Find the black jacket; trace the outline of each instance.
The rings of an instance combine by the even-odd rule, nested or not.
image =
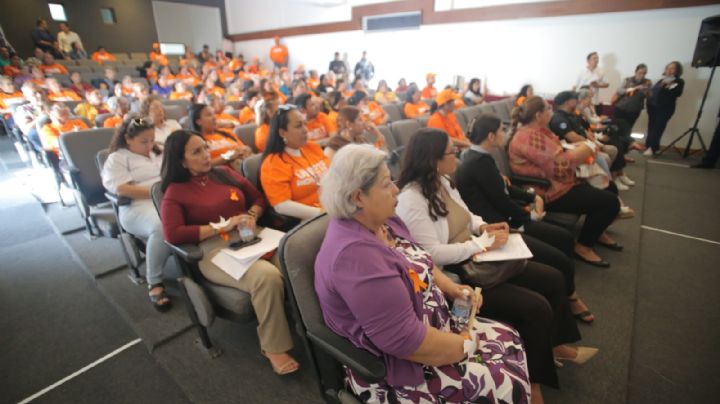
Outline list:
[[[648,108],[652,110],[658,110],[673,111],[674,113],[677,98],[683,94],[684,86],[684,79],[678,78],[669,86],[662,87],[662,80],[660,80],[651,88],[651,95],[648,101]]]
[[[518,187],[512,186],[506,188],[505,183],[491,155],[472,150],[468,150],[463,156],[463,160],[456,172],[455,182],[463,200],[473,214],[481,216],[486,223],[494,223],[507,221],[512,228],[517,228],[530,220],[530,216],[516,200],[533,203],[535,198],[534,194],[528,192]]]

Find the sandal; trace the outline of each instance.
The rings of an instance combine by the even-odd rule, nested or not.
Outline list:
[[[584,323],[589,324],[593,323],[594,319],[593,313],[589,310],[586,310],[579,313],[572,313],[573,316],[578,320]],[[569,302],[576,302],[580,299],[576,297],[577,298],[568,298]]]
[[[266,357],[270,362],[271,366],[273,370],[276,374],[281,376],[293,373],[299,370],[300,366],[296,360],[292,358],[277,368],[272,361],[268,356],[265,351],[261,351],[262,355]]]
[[[150,293],[154,289],[161,288],[160,292],[156,294],[149,293],[150,300],[156,310],[160,312],[164,312],[168,311],[171,307],[171,301],[166,293],[165,288],[163,283],[159,283],[149,286]]]

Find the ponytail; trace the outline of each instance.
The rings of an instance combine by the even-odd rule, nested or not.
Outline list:
[[[538,112],[544,112],[547,106],[544,100],[538,96],[534,96],[527,99],[520,105],[514,108],[511,113],[510,136],[511,140],[520,125],[526,125],[535,120],[535,117]]]

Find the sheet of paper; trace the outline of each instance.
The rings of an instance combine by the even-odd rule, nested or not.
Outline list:
[[[239,280],[255,262],[267,253],[277,248],[281,239],[286,233],[272,229],[266,228],[257,235],[262,240],[256,244],[242,248],[238,250],[233,250],[226,248],[219,251],[211,261],[233,278]]]
[[[485,250],[493,244],[495,239],[494,235],[490,235],[485,231],[478,237],[473,236],[472,238],[475,243],[479,246]]]
[[[521,235],[517,233],[511,233],[506,244],[502,248],[473,255],[473,261],[478,262],[486,262],[501,261],[523,259],[528,259],[533,257],[533,255],[523,240]]]

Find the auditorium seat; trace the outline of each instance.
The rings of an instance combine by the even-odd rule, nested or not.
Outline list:
[[[165,105],[164,108],[167,119],[173,119],[179,121],[183,117],[188,115],[188,110],[179,105]]]
[[[398,121],[403,119],[402,114],[402,105],[395,103],[390,103],[388,104],[382,104],[381,106],[388,115],[388,122],[393,122]]]
[[[242,142],[244,144],[252,149],[253,153],[258,153],[258,151],[255,142],[255,131],[258,125],[254,124],[247,124],[235,127],[234,132],[235,134]]]
[[[422,126],[418,120],[412,119],[400,120],[402,121],[393,122],[390,127],[392,133],[398,146],[402,146],[404,147],[408,145],[411,138],[420,130]]]

